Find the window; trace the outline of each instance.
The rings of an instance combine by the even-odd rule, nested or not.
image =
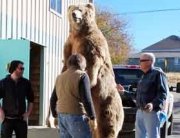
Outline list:
[[[56,14],[60,15],[62,11],[62,0],[50,0],[50,10]]]
[[[163,58],[157,58],[157,62],[160,63],[164,62],[166,60]]]
[[[114,70],[115,78],[116,83],[119,84],[119,83],[123,85],[128,85],[137,84],[139,80],[140,80],[143,73],[142,72],[140,69],[127,69],[117,68],[112,69]]]
[[[174,64],[176,65],[180,65],[180,58],[176,57],[175,59],[174,57]]]

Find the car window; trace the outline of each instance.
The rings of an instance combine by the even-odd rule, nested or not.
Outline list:
[[[135,83],[137,84],[140,79],[142,75],[142,71],[139,69],[128,69],[114,68],[113,71],[114,69],[115,79],[116,83],[118,84],[120,83],[122,85],[131,85]]]

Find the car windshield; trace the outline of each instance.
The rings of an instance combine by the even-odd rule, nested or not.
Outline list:
[[[139,69],[128,69],[114,68],[113,71],[114,69],[115,76],[115,80],[117,84],[126,85],[131,85],[135,83],[137,84],[140,79],[142,75],[142,71]]]

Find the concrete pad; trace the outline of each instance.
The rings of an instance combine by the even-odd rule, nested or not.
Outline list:
[[[50,128],[39,126],[35,127],[29,127],[28,130],[28,138],[59,138],[59,134],[58,129],[54,128]]]

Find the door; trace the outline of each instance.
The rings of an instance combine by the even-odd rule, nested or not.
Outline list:
[[[41,96],[41,85],[40,85],[42,81],[41,80],[43,73],[43,64],[42,66],[41,62],[43,47],[35,43],[32,43],[31,41],[30,48],[30,77],[29,77],[31,82],[34,93],[35,98],[34,101],[33,111],[29,119],[29,125],[40,125],[40,115],[41,117],[40,111],[41,99],[43,99],[39,96]]]

